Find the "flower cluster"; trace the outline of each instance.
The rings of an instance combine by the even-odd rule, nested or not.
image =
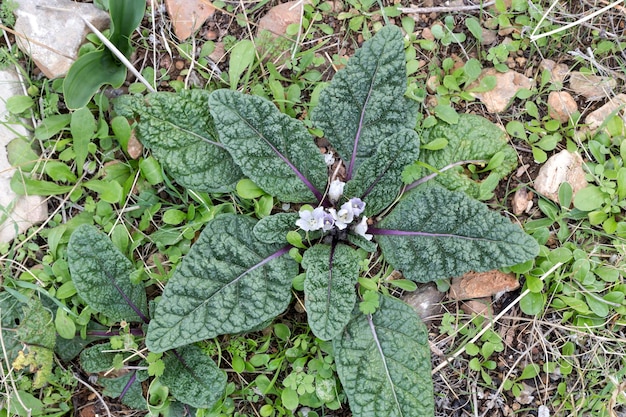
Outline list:
[[[312,231],[321,230],[325,232],[335,229],[344,230],[349,226],[354,233],[363,237],[368,240],[372,240],[372,235],[366,233],[368,227],[367,222],[367,216],[362,216],[359,221],[357,218],[363,213],[366,204],[359,198],[355,197],[341,205],[339,209],[331,208],[326,209],[321,206],[311,210],[305,208],[299,211],[300,218],[296,221],[296,225],[305,231]],[[344,182],[334,181],[330,184],[329,198],[332,202],[336,202],[342,195]]]

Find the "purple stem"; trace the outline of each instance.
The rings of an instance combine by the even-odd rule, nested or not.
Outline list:
[[[250,273],[256,269],[281,256],[288,252],[294,246],[288,245],[269,256],[264,259],[260,262],[246,270],[240,275],[228,284],[228,285],[232,284],[236,282],[244,276]]]
[[[248,123],[244,118],[240,116],[242,121],[247,124],[249,128],[256,132],[257,135],[259,135],[278,157],[282,159],[290,168],[296,175],[310,190],[314,195],[318,202],[322,202],[323,195],[304,175],[304,174],[297,169],[290,160],[279,151],[263,134]]]
[[[358,128],[355,136],[352,154],[351,159],[346,172],[346,181],[351,179],[354,168],[361,132],[363,127],[366,110],[368,103],[372,93],[374,81],[378,70],[378,63],[371,79],[371,83],[361,111]]]
[[[88,331],[87,334],[89,336],[102,337],[106,337],[119,336],[120,332],[115,332],[95,331]],[[130,330],[130,334],[134,336],[143,336],[144,334],[141,328],[131,328]]]
[[[133,371],[131,377],[125,386],[122,392],[119,397],[120,400],[122,400],[125,395],[130,388],[133,383],[135,382],[136,378],[136,371]]]
[[[435,233],[412,231],[405,231],[403,230],[389,229],[369,228],[367,232],[370,234],[377,235],[400,236],[414,236],[437,237],[445,237],[481,241],[492,241],[491,239],[479,238],[457,235],[453,234],[439,233]]]
[[[148,324],[150,320],[144,315],[141,311],[128,297],[124,292],[117,284],[115,279],[107,274],[111,282],[116,289],[120,294],[125,301],[141,319],[144,323]]]

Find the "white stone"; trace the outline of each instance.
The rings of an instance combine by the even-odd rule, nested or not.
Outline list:
[[[22,233],[34,224],[47,219],[47,206],[45,200],[39,196],[18,196],[11,190],[10,183],[15,170],[9,163],[6,148],[9,142],[18,137],[29,138],[29,132],[23,125],[13,124],[9,126],[6,122],[7,118],[6,100],[11,96],[23,94],[18,76],[14,70],[1,70],[0,75],[0,242],[10,242],[18,233]]]
[[[46,77],[51,79],[64,76],[78,55],[79,47],[84,43],[85,37],[90,31],[80,16],[86,19],[101,31],[108,27],[110,19],[107,13],[88,3],[78,3],[68,0],[16,0],[18,7],[15,12],[17,17],[14,31],[18,32],[17,43],[21,50],[30,56]],[[50,8],[63,9],[65,10],[54,10]]]
[[[514,71],[508,71],[504,73],[499,72],[493,68],[487,68],[482,71],[478,79],[467,88],[471,90],[479,85],[480,80],[487,76],[493,76],[496,80],[496,84],[495,88],[489,91],[480,93],[470,93],[479,99],[485,106],[489,113],[499,113],[506,110],[514,98],[518,91],[525,88],[529,89],[533,87],[535,81],[522,74]]]
[[[561,184],[567,181],[571,186],[574,195],[588,184],[585,178],[585,173],[582,166],[583,162],[580,155],[572,153],[566,150],[563,150],[548,159],[540,168],[538,175],[534,181],[534,186],[536,191],[555,202],[559,202],[558,197],[558,191]]]
[[[606,103],[603,106],[592,112],[585,118],[585,122],[593,133],[605,122],[609,115],[617,110],[619,110],[616,114],[620,115],[626,124],[626,94],[618,94]]]

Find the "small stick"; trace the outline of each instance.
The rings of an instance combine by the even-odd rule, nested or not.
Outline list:
[[[137,79],[147,87],[148,91],[153,93],[157,92],[149,82],[136,70],[131,62],[118,50],[116,46],[111,43],[100,31],[83,16],[79,15],[82,20],[113,54],[118,58]],[[37,7],[58,11],[71,12],[71,10],[42,5]]]
[[[410,13],[419,14],[439,13],[452,12],[456,12],[469,11],[480,10],[484,8],[495,4],[495,0],[491,0],[479,5],[457,6],[443,6],[433,7],[401,8],[398,9],[403,13],[412,14]]]

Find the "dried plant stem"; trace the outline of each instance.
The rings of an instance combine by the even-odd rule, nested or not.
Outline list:
[[[448,365],[455,359],[465,352],[466,346],[474,343],[492,327],[494,323],[501,319],[504,315],[524,298],[530,291],[526,289],[512,302],[490,321],[486,324],[478,334],[470,340],[460,349],[452,355],[444,360],[441,364],[434,368],[431,374],[434,375]],[[556,264],[540,277],[541,282],[542,281],[560,267],[564,264],[560,262]]]
[[[601,14],[621,4],[625,0],[617,0],[601,9],[597,10],[590,14],[576,21],[570,23],[566,25],[555,29],[548,32],[537,35],[535,34],[552,9],[557,2],[555,1],[552,6],[548,9],[540,21],[536,26],[534,32],[530,35],[530,39],[533,43],[540,39],[546,37],[556,34],[569,29],[576,26],[588,21]]]
[[[484,8],[495,4],[495,0],[491,0],[481,4],[476,5],[458,6],[440,6],[434,7],[398,8],[402,13],[413,14],[445,13],[446,12],[462,12],[478,10],[484,9]]]
[[[155,89],[141,74],[125,56],[120,52],[118,48],[114,45],[90,22],[84,16],[78,15],[89,28],[100,40],[127,68],[150,92],[155,93]],[[70,10],[66,9],[40,5],[37,7],[58,11],[71,12]]]
[[[78,382],[82,384],[93,393],[98,399],[103,406],[106,412],[108,417],[112,417],[112,415],[109,408],[101,394],[91,386],[74,374],[71,375],[78,381]]]

